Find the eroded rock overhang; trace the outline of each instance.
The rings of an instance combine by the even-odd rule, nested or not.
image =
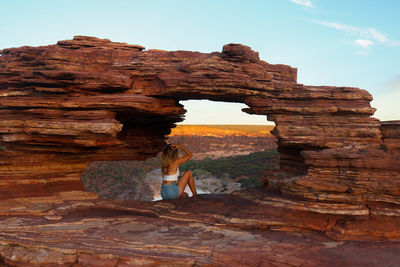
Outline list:
[[[374,200],[397,203],[400,192],[400,170],[399,125],[395,122],[382,125],[379,120],[371,117],[376,110],[369,105],[372,98],[367,91],[351,87],[307,86],[297,83],[297,69],[284,65],[273,65],[259,59],[258,53],[243,45],[229,44],[224,46],[222,52],[204,53],[185,51],[144,50],[141,46],[118,43],[92,37],[76,36],[73,40],[61,41],[51,46],[10,48],[0,51],[0,142],[1,147],[0,170],[0,198],[53,195],[68,191],[83,191],[80,175],[89,161],[106,160],[141,160],[156,155],[165,144],[165,139],[176,122],[182,121],[185,111],[179,100],[204,99],[244,103],[250,106],[242,111],[252,114],[265,115],[277,125],[273,132],[277,139],[281,157],[280,170],[266,174],[269,186],[288,194],[310,199],[341,201],[357,201]]]

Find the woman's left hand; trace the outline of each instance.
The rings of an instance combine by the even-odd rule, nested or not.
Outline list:
[[[171,144],[171,148],[176,149],[180,148],[179,147],[179,145],[177,144]]]

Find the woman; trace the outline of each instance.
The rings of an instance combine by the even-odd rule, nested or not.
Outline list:
[[[188,184],[193,194],[193,196],[197,196],[197,192],[195,186],[193,176],[191,171],[185,171],[182,176],[178,182],[179,172],[179,165],[180,165],[192,158],[193,154],[185,147],[183,145],[175,144],[168,144],[164,150],[162,156],[162,166],[161,171],[163,179],[161,189],[161,195],[163,199],[175,199],[187,195],[184,190]],[[178,149],[180,148],[184,151],[186,155],[181,157],[178,157],[179,154]]]

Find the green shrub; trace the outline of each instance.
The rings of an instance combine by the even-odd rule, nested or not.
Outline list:
[[[279,153],[274,149],[258,152],[252,153],[248,155],[244,155],[212,159],[207,157],[202,160],[192,160],[185,163],[181,166],[181,171],[192,170],[195,176],[197,175],[202,176],[201,174],[205,174],[208,172],[217,177],[226,181],[228,179],[232,180],[241,177],[245,177],[237,181],[242,184],[242,188],[252,187],[260,184],[259,179],[263,178],[262,172],[268,169],[275,169],[278,165]]]
[[[192,171],[194,176],[199,177],[209,176],[210,174],[211,173],[207,171],[202,169],[193,169]]]

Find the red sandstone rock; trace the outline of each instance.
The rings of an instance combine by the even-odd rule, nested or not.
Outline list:
[[[387,143],[400,143],[400,121],[385,121],[381,123],[381,129],[383,137],[384,142]]]
[[[256,63],[260,60],[259,57],[258,52],[253,51],[250,47],[239,44],[228,44],[223,47],[222,54],[222,58],[223,58],[229,61],[251,63]]]
[[[309,173],[324,173],[323,182],[315,183],[302,177],[297,184],[291,176],[304,175],[309,167],[303,157],[304,153],[346,146],[368,146],[382,143],[382,134],[379,121],[369,116],[376,110],[370,107],[371,96],[367,91],[349,87],[307,86],[296,83],[297,70],[285,65],[272,65],[258,59],[258,53],[243,45],[231,44],[224,46],[222,53],[205,54],[196,52],[180,51],[171,52],[154,50],[146,51],[141,46],[118,43],[92,37],[76,36],[73,40],[61,41],[52,46],[11,48],[2,50],[0,60],[0,130],[2,146],[6,148],[1,158],[0,174],[10,176],[16,181],[28,173],[19,175],[18,167],[27,170],[33,165],[32,173],[43,177],[38,170],[41,163],[32,159],[38,152],[40,160],[60,166],[60,172],[75,162],[86,163],[93,160],[122,159],[142,159],[156,154],[163,147],[165,136],[186,111],[177,102],[184,99],[202,98],[246,103],[249,107],[245,112],[267,116],[276,123],[275,133],[281,155],[281,174],[269,178],[270,184],[304,197],[307,190],[317,193],[344,191],[343,185],[338,185],[337,178],[327,166],[312,166]],[[350,160],[361,176],[368,174],[364,154],[357,154]],[[377,195],[369,186],[365,194]],[[79,170],[75,168],[77,176],[73,179],[79,183]],[[385,155],[390,158],[389,146]],[[386,141],[394,139],[387,134]],[[327,153],[318,153],[320,158]],[[2,198],[8,197],[3,191]]]
[[[302,266],[347,266],[351,265],[376,266],[376,262],[395,265],[400,262],[399,242],[375,242],[379,240],[399,240],[400,232],[396,226],[399,222],[400,212],[389,217],[378,213],[383,211],[381,206],[370,203],[369,207],[360,204],[316,203],[288,198],[284,199],[262,189],[239,192],[234,195],[202,195],[195,199],[154,202],[96,200],[76,201],[63,200],[61,195],[57,198],[35,198],[3,201],[0,205],[0,260],[16,266],[42,266],[46,264],[50,266],[143,266],[165,265],[182,266],[268,266],[272,264]],[[48,220],[48,216],[62,218],[59,220]],[[2,215],[5,210],[8,216]],[[365,240],[376,240],[371,243]],[[22,200],[26,205],[21,206]]]
[[[372,98],[367,91],[352,87],[306,86],[297,83],[297,70],[289,66],[269,64],[259,59],[258,54],[246,46],[234,44],[224,46],[222,53],[215,52],[209,54],[185,51],[144,50],[141,46],[118,43],[92,37],[77,36],[73,40],[61,41],[52,46],[11,48],[0,51],[0,197],[3,201],[1,209],[0,260],[10,264],[38,266],[43,264],[85,266],[104,264],[122,266],[162,264],[189,265],[297,265],[373,265],[378,258],[379,264],[396,265],[400,260],[396,254],[386,258],[383,250],[394,252],[399,250],[398,244],[381,240],[399,240],[400,153],[399,122],[382,122],[370,117],[376,110],[369,105]],[[88,200],[97,196],[83,191],[80,175],[89,162],[97,160],[141,160],[155,155],[165,146],[165,137],[186,112],[178,101],[188,99],[205,99],[244,103],[250,106],[243,111],[253,114],[265,115],[276,124],[274,131],[281,157],[279,170],[265,172],[268,188],[278,191],[278,195],[262,192],[242,192],[235,196],[211,196],[203,199],[153,203]],[[337,242],[331,240],[380,240],[380,243]],[[301,233],[302,238],[282,232]],[[63,219],[52,221],[42,217]],[[322,238],[315,231],[328,236]]]

